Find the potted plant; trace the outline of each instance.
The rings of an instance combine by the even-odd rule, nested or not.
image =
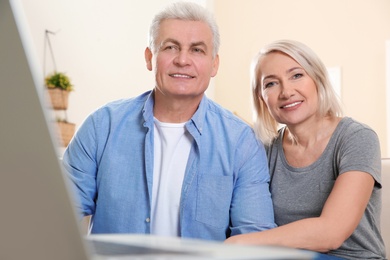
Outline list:
[[[45,84],[48,91],[53,110],[61,110],[65,117],[61,118],[57,118],[56,124],[58,131],[58,135],[61,145],[66,147],[69,143],[74,134],[75,130],[75,124],[68,122],[67,117],[66,111],[68,107],[68,100],[69,92],[74,90],[73,86],[70,81],[69,77],[64,73],[55,71],[54,73],[48,75],[45,79]]]
[[[48,90],[51,102],[53,109],[58,110],[66,110],[68,106],[68,98],[69,92],[73,91],[74,90],[69,78],[65,73],[55,71],[54,73],[48,75],[45,79],[45,84]]]
[[[75,124],[73,123],[71,123],[64,119],[57,119],[57,122],[56,122],[58,129],[58,136],[60,144],[65,147],[68,146],[69,143],[73,136],[75,132]]]

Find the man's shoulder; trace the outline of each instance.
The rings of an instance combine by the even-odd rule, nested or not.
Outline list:
[[[135,97],[120,99],[109,102],[101,106],[91,113],[90,116],[94,120],[101,121],[105,121],[120,120],[125,117],[129,119],[133,117],[139,117],[142,111],[149,96],[150,91]]]
[[[231,111],[214,101],[209,99],[207,99],[207,114],[210,116],[228,123],[231,124],[238,126],[236,127],[251,128],[251,126],[242,118],[241,118]]]
[[[149,96],[150,91],[135,97],[126,98],[114,100],[107,103],[98,108],[97,111],[121,111],[123,112],[129,109],[131,110],[129,111],[133,110],[138,107],[142,107],[145,103],[147,99]]]
[[[149,91],[140,95],[133,97],[119,99],[112,101],[109,102],[103,106],[101,107],[107,107],[112,108],[119,107],[121,108],[127,106],[135,106],[144,104],[148,98],[150,93],[150,91]]]

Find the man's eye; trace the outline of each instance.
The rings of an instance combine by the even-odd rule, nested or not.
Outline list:
[[[166,50],[176,50],[177,48],[177,46],[173,45],[169,45],[164,48]]]
[[[203,49],[199,48],[193,48],[193,51],[197,53],[205,53]]]

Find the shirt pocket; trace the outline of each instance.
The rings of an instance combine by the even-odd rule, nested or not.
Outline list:
[[[230,216],[230,207],[233,189],[233,181],[231,176],[204,176],[198,180],[198,192],[197,196],[196,217],[196,221],[218,228],[227,228],[229,224]]]

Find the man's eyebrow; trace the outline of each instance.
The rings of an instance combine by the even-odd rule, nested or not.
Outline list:
[[[168,38],[163,41],[162,41],[160,46],[162,46],[168,43],[172,43],[179,46],[183,46],[182,45],[180,42],[176,40],[171,38]],[[197,41],[199,42],[194,42],[190,44],[190,47],[202,46],[203,47],[206,49],[207,49],[207,44],[203,41]]]
[[[203,41],[198,41],[200,42],[195,42],[191,44],[191,47],[200,47],[204,49],[204,51],[206,51],[207,53],[208,49],[208,45]]]
[[[207,48],[207,44],[206,46],[205,42],[201,41],[197,42],[195,42],[190,45],[193,46],[205,46],[203,47]]]
[[[180,47],[180,43],[176,40],[171,38],[169,38],[165,39],[165,40],[161,42],[160,46],[162,46],[168,43],[172,43],[176,45],[179,45]]]

